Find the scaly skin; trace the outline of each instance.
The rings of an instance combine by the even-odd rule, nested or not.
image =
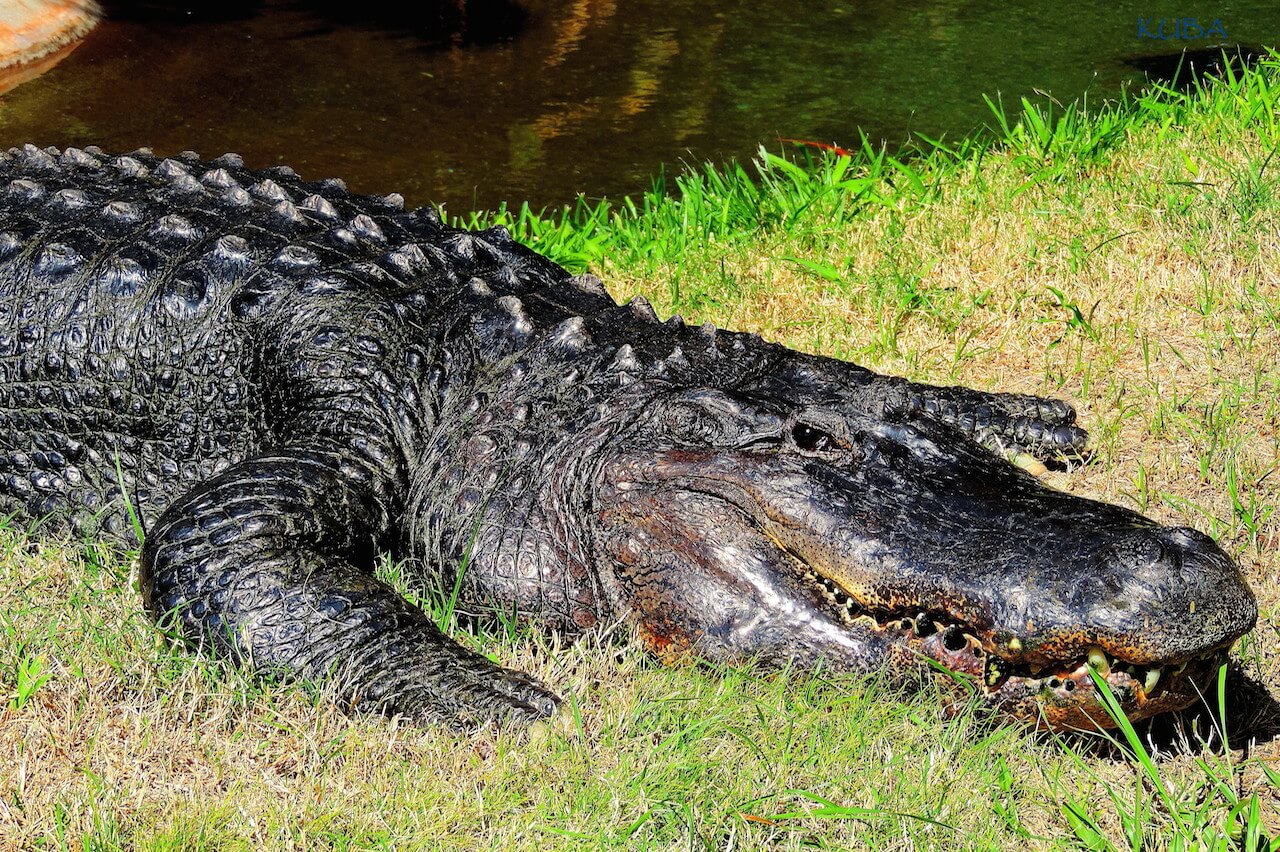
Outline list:
[[[907,684],[930,672],[925,656],[978,679],[995,711],[1053,726],[1084,725],[1102,717],[1085,659],[1104,669],[1134,718],[1190,703],[1218,655],[1253,624],[1257,608],[1235,565],[1208,538],[1048,489],[991,450],[1022,450],[1044,458],[1081,453],[1086,439],[1065,402],[913,384],[838,361],[803,355],[747,335],[660,321],[642,299],[619,307],[592,277],[573,277],[496,229],[472,234],[443,226],[431,210],[403,211],[398,197],[350,197],[338,181],[304,182],[286,168],[251,172],[233,155],[211,161],[25,147],[0,158],[0,511],[66,529],[132,539],[122,484],[144,526],[141,579],[147,608],[191,642],[258,667],[324,683],[345,706],[467,726],[494,720],[527,721],[555,713],[558,698],[539,684],[460,647],[371,573],[376,554],[387,552],[459,589],[464,610],[511,613],[571,634],[620,618],[629,621],[658,655],[888,670]]]

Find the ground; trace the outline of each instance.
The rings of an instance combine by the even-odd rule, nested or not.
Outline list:
[[[9,695],[0,715],[0,846],[127,848],[557,849],[1022,848],[1247,848],[1261,833],[1280,835],[1280,755],[1274,697],[1280,697],[1280,589],[1275,555],[1280,536],[1280,188],[1272,161],[1280,141],[1280,75],[1272,63],[1253,75],[1186,96],[1148,95],[1087,118],[1074,110],[1032,113],[988,143],[896,161],[873,152],[799,167],[770,156],[752,184],[731,168],[686,177],[679,200],[657,193],[636,206],[587,205],[558,218],[501,213],[520,237],[570,264],[593,269],[620,298],[639,292],[670,311],[924,381],[1062,396],[1077,404],[1096,451],[1087,467],[1046,474],[1055,486],[1209,532],[1239,559],[1260,600],[1259,628],[1239,644],[1227,693],[1229,748],[1208,713],[1164,723],[1134,752],[1095,736],[1053,737],[987,723],[929,693],[901,696],[867,679],[654,665],[620,633],[570,645],[527,631],[490,630],[476,645],[553,683],[571,702],[564,729],[467,736],[345,716],[301,688],[259,681],[171,646],[142,615],[128,557],[85,543],[44,544],[11,527],[0,551],[0,685]]]

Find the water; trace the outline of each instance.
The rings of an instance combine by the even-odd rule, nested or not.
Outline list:
[[[1000,93],[1008,104],[1039,90],[1064,101],[1111,97],[1143,75],[1125,60],[1208,43],[1141,38],[1137,20],[1197,16],[1203,26],[1219,18],[1231,41],[1276,45],[1280,20],[1273,3],[1219,2],[1207,9],[1163,2],[1064,3],[1032,0],[1016,5],[990,0],[791,0],[787,3],[731,3],[720,0],[528,0],[525,15],[502,22],[509,39],[486,43],[482,27],[431,40],[383,27],[356,25],[282,2],[242,3],[249,17],[221,22],[108,21],[53,71],[0,97],[0,144],[97,145],[112,151],[148,146],[163,154],[192,149],[211,157],[232,149],[256,167],[286,162],[306,177],[342,176],[356,192],[402,192],[411,203],[444,202],[452,212],[527,199],[536,206],[643,191],[662,167],[752,155],[759,144],[781,149],[779,138],[856,143],[859,127],[873,138],[898,142],[913,132],[953,136],[969,132],[991,117],[981,95]]]

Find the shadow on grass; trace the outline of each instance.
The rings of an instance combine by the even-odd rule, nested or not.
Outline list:
[[[1280,737],[1280,703],[1263,682],[1246,673],[1238,662],[1232,661],[1228,666],[1226,678],[1226,711],[1225,728],[1230,749],[1248,749],[1253,745],[1268,743]],[[1188,744],[1194,747],[1203,741],[1220,751],[1223,722],[1216,708],[1201,703],[1181,711],[1155,717],[1138,729],[1144,738],[1161,749],[1176,752]],[[1217,704],[1212,695],[1207,695],[1207,704]]]

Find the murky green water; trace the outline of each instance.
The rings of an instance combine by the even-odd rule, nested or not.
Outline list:
[[[1209,5],[1161,2],[1069,3],[1029,0],[1016,6],[992,0],[896,0],[855,3],[820,0],[738,4],[714,0],[528,0],[529,15],[513,40],[484,46],[442,47],[374,28],[352,28],[268,1],[249,19],[209,24],[108,22],[53,71],[0,97],[0,143],[100,145],[112,151],[148,145],[165,154],[191,148],[210,157],[234,149],[253,166],[287,162],[307,177],[342,176],[357,192],[401,191],[412,204],[443,200],[454,212],[507,200],[560,205],[580,192],[592,197],[642,191],[662,166],[752,154],[760,143],[780,148],[779,137],[849,143],[861,127],[875,139],[899,140],[912,131],[954,135],[970,131],[990,116],[980,95],[1001,92],[1008,102],[1039,90],[1063,100],[1110,97],[1142,75],[1124,60],[1209,42],[1141,37],[1138,21],[1151,19],[1196,17],[1204,28],[1218,18],[1231,41],[1280,44],[1280,3],[1217,2]]]

